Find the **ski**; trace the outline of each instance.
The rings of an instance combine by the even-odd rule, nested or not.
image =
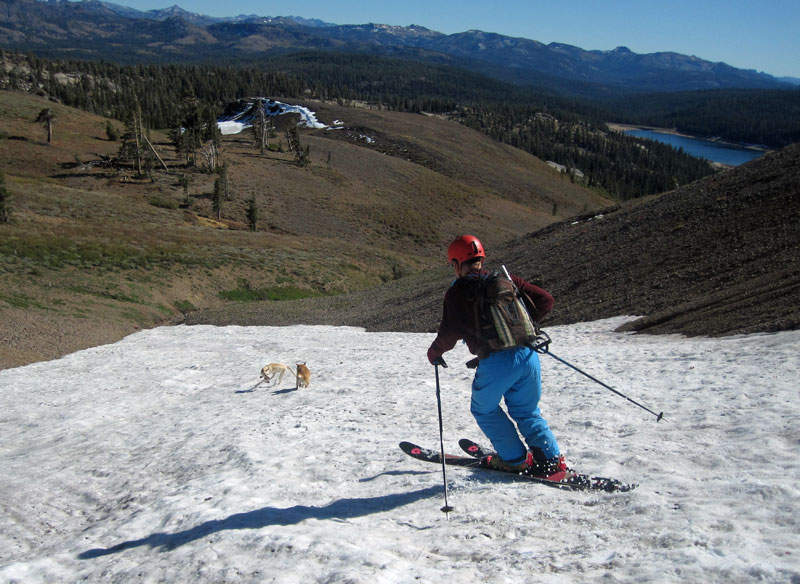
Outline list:
[[[441,464],[441,457],[440,453],[417,445],[409,442],[400,442],[400,448],[407,454],[413,458],[424,461]],[[462,456],[445,454],[445,464],[454,466],[458,466],[480,468],[480,461],[470,456]]]
[[[554,481],[546,478],[527,475],[513,471],[505,471],[491,468],[498,471],[520,476],[550,485],[573,490],[599,490],[609,492],[626,492],[632,490],[638,486],[637,484],[626,484],[616,479],[603,477],[594,477],[569,470],[569,476],[559,481]],[[465,452],[479,462],[490,456],[497,455],[492,451],[484,448],[472,440],[466,439],[461,439],[458,444]]]
[[[500,470],[486,465],[483,454],[488,455],[493,454],[471,441],[465,439],[459,442],[470,456],[464,456],[445,454],[445,465],[477,469],[502,473],[511,477],[552,487],[565,490],[599,490],[609,492],[621,492],[628,491],[636,487],[636,485],[628,485],[614,479],[607,479],[599,477],[590,477],[586,475],[575,474],[561,481],[555,481],[544,478],[511,471]],[[439,464],[442,462],[440,453],[409,442],[401,442],[400,447],[406,454],[418,460]]]
[[[488,466],[479,458],[472,456],[462,456],[445,454],[445,464],[449,466],[455,466],[478,469],[493,472],[498,472],[513,478],[517,478],[561,489],[572,490],[585,490],[587,486],[575,483],[561,482],[551,481],[541,477],[537,477],[496,469]],[[440,453],[417,445],[409,442],[401,442],[400,447],[405,453],[414,458],[427,462],[441,464],[441,457]]]

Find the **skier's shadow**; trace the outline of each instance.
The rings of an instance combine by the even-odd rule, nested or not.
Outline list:
[[[359,482],[369,482],[379,478],[383,476],[395,476],[416,475],[429,474],[433,471],[389,471],[383,472],[373,476],[359,479]]]
[[[441,486],[434,486],[407,493],[397,493],[375,497],[340,499],[322,507],[299,505],[287,508],[264,507],[260,509],[232,515],[224,519],[212,520],[176,533],[154,533],[142,539],[126,541],[107,548],[90,549],[79,554],[78,559],[87,560],[120,552],[132,548],[146,546],[164,551],[169,551],[186,544],[218,532],[227,530],[256,529],[276,525],[294,525],[308,519],[331,520],[348,519],[391,510],[440,494],[442,490]]]

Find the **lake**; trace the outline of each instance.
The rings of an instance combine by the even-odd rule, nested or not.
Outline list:
[[[732,166],[736,166],[760,157],[765,153],[763,151],[727,145],[701,139],[644,129],[630,129],[623,132],[629,135],[654,140],[671,145],[676,149],[681,148],[689,154],[715,162]]]

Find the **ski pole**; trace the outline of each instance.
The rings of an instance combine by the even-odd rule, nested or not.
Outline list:
[[[657,413],[632,399],[580,369],[579,368],[549,351],[550,337],[545,333],[540,331],[535,343],[532,348],[540,354],[547,354],[560,362],[585,376],[616,394],[624,398],[639,407],[656,416],[656,422],[663,420],[663,412]]]
[[[446,514],[453,511],[453,507],[449,506],[448,502],[448,498],[445,457],[443,441],[443,423],[440,386],[439,377],[439,367],[440,363],[443,368],[447,368],[446,362],[440,357],[435,365],[436,392],[438,413],[440,440],[440,454],[442,466],[442,470],[445,506],[440,509]]]

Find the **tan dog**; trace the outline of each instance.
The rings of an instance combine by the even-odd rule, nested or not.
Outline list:
[[[297,374],[296,372],[297,386],[298,388],[309,387],[310,383],[310,371],[307,366],[303,363],[298,363],[297,366]]]
[[[270,383],[273,378],[278,375],[277,385],[281,383],[283,378],[287,371],[296,376],[295,372],[291,368],[286,365],[278,363],[270,363],[261,369],[261,376],[264,382]]]

